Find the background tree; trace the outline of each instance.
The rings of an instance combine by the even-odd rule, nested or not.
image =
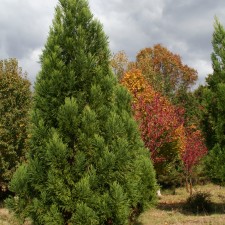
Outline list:
[[[208,102],[212,101],[211,100],[211,93],[208,88],[207,85],[201,85],[194,91],[193,96],[194,94],[194,102],[197,102],[196,106],[194,110],[195,113],[193,114],[198,122],[193,123],[197,125],[198,125],[199,128],[204,136],[206,145],[209,150],[213,148],[216,142],[215,134],[214,129],[212,125],[212,122],[211,117],[209,113]]]
[[[207,88],[205,91],[205,97],[207,101],[208,122],[212,128],[212,138],[210,142],[213,147],[209,154],[208,169],[209,174],[212,179],[217,182],[224,182],[225,176],[225,169],[224,165],[225,157],[225,104],[224,105],[225,99],[225,30],[223,26],[219,22],[216,18],[214,26],[214,30],[212,42],[213,48],[213,52],[211,56],[213,69],[213,74],[209,75],[207,79]]]
[[[28,121],[28,110],[30,109],[31,99],[30,83],[26,77],[26,74],[22,74],[22,69],[18,67],[18,63],[16,59],[9,59],[7,60],[0,60],[0,194],[0,199],[4,192],[8,190],[8,184],[17,166],[24,158],[26,150],[26,145],[27,133],[26,129]]]
[[[114,54],[113,55],[110,62],[113,69],[113,71],[118,79],[121,80],[123,77],[124,73],[128,70],[129,62],[128,57],[125,52],[126,51],[119,51],[118,53]]]
[[[163,96],[152,88],[147,79],[142,75],[141,70],[133,69],[127,72],[126,72],[121,82],[133,95],[133,108],[135,117],[139,124],[139,128],[141,132],[144,143],[151,153],[151,157],[155,167],[159,183],[163,185],[175,185],[180,184],[182,175],[187,178],[186,179],[187,188],[190,184],[190,192],[192,192],[192,185],[193,169],[207,153],[207,149],[199,127],[194,124],[193,119],[185,118],[186,115],[183,108],[173,105]]]
[[[126,72],[134,68],[141,70],[144,76],[153,89],[165,97],[173,104],[185,109],[185,114],[184,116],[186,125],[190,125],[194,123],[196,126],[200,127],[199,120],[199,114],[201,114],[199,107],[199,103],[196,99],[194,95],[191,91],[191,88],[195,83],[197,79],[197,71],[182,63],[180,56],[171,52],[166,48],[159,44],[157,44],[150,48],[144,48],[137,54],[135,62],[127,62],[128,57],[126,55],[123,51],[116,53],[112,59],[111,64],[116,74],[121,81],[121,77]],[[120,72],[118,76],[118,71]]]
[[[185,127],[185,147],[181,154],[186,180],[186,186],[188,193],[189,191],[191,196],[192,194],[192,185],[193,169],[207,153],[207,150],[204,139],[200,130],[196,129],[196,127],[195,126]]]
[[[136,59],[136,64],[137,68],[142,70],[143,75],[146,77],[153,88],[169,98],[171,100],[182,93],[188,91],[190,87],[194,84],[197,79],[197,71],[183,64],[180,56],[171,52],[166,48],[159,44],[157,44],[151,48],[147,48],[143,49],[137,54]]]
[[[132,116],[129,93],[122,86],[118,84],[110,68],[109,59],[108,41],[98,21],[94,20],[86,0],[60,0],[56,10],[52,28],[50,30],[49,36],[41,57],[41,69],[35,85],[34,102],[32,117],[32,127],[30,132],[31,138],[29,142],[30,149],[27,162],[18,168],[11,182],[11,190],[15,192],[17,197],[8,200],[6,204],[22,217],[28,216],[33,219],[34,224],[81,224],[111,224],[122,225],[132,223],[133,217],[154,202],[156,193],[155,189],[156,184],[154,171],[149,157],[149,153],[142,142],[137,126]]]
[[[180,159],[180,155],[184,148],[183,142],[184,138],[183,119],[183,110],[174,106],[163,96],[159,93],[153,90],[153,89],[146,79],[142,74],[140,70],[134,69],[126,72],[121,82],[133,95],[133,106],[135,117],[139,124],[139,128],[141,132],[144,143],[151,153],[151,157],[153,161],[156,171],[158,180],[161,184],[166,182],[169,183],[167,180],[172,181],[171,174],[172,172],[179,163]],[[170,178],[165,176],[169,174]]]

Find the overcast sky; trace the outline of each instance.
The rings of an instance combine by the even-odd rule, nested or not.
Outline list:
[[[132,61],[138,52],[145,47],[151,47],[155,44],[159,43],[163,45],[173,52],[178,54],[182,57],[182,61],[189,66],[194,68],[198,71],[199,77],[199,82],[203,83],[206,76],[212,72],[210,56],[212,49],[211,42],[213,30],[214,16],[216,15],[221,23],[225,26],[225,0],[89,0],[92,13],[104,24],[104,29],[109,39],[111,51],[115,53],[123,49]],[[28,74],[29,79],[34,82],[36,75],[40,69],[39,60],[39,56],[47,39],[49,28],[54,15],[54,9],[58,0],[0,0],[0,59],[16,57],[20,65]]]

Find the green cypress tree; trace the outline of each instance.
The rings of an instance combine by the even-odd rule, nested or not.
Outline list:
[[[110,68],[108,42],[100,23],[93,18],[86,0],[60,0],[55,12],[55,16],[45,48],[41,57],[41,70],[35,83],[34,104],[32,115],[32,125],[30,129],[31,138],[29,143],[30,149],[27,162],[18,168],[11,182],[11,189],[17,196],[7,201],[9,207],[22,217],[30,217],[35,224],[53,225],[68,224],[84,225],[89,224],[113,224],[118,225],[128,224],[136,214],[146,208],[154,202],[156,185],[155,176],[148,152],[144,147],[137,126],[132,117],[130,105],[130,96],[126,90],[118,84]]]
[[[30,83],[26,77],[26,74],[23,74],[21,68],[19,68],[18,63],[16,59],[10,59],[6,60],[0,60],[0,200],[7,194],[8,190],[8,184],[12,176],[16,169],[16,167],[24,158],[26,150],[26,144],[27,134],[26,127],[27,125],[28,111],[30,108],[31,98]]]
[[[207,81],[207,88],[204,92],[205,97],[207,101],[207,108],[208,118],[207,123],[212,127],[211,131],[212,135],[208,141],[213,147],[209,154],[207,166],[208,166],[208,171],[210,176],[214,181],[223,183],[225,180],[225,168],[224,164],[225,158],[225,106],[225,45],[225,30],[216,18],[214,26],[214,30],[212,43],[214,51],[211,56],[213,69],[213,74],[208,76]]]

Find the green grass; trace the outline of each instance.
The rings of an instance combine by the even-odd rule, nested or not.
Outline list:
[[[183,206],[184,206],[185,202],[189,195],[184,188],[180,188],[176,189],[175,196],[170,190],[166,190],[162,191],[162,196],[157,205],[154,209],[151,209],[140,215],[136,225],[172,225],[170,224],[183,225],[181,224],[189,225],[196,224],[201,225],[205,224],[212,225],[225,225],[225,187],[221,187],[217,185],[209,184],[202,186],[194,186],[194,192],[206,192],[210,194],[213,208],[212,212],[210,214],[206,212],[199,214],[193,214],[185,210]],[[20,225],[13,216],[6,208],[0,207],[0,225]],[[23,225],[31,225],[28,222]]]

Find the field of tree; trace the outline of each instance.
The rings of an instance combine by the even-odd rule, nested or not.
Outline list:
[[[212,58],[213,73],[207,76],[205,85],[192,90],[198,78],[197,70],[183,64],[180,56],[168,50],[165,46],[158,44],[140,50],[134,61],[129,61],[124,51],[113,54],[109,51],[108,40],[99,21],[93,18],[87,0],[59,0],[50,32],[40,59],[41,69],[31,92],[30,83],[15,59],[0,60],[0,202],[4,202],[0,211],[0,223],[5,224],[17,224],[9,209],[20,219],[21,223],[28,224],[27,218],[37,225],[114,225],[183,224],[220,224],[224,218],[225,138],[225,30],[216,18],[212,40],[213,49]],[[162,190],[162,196],[157,200],[157,191]],[[200,186],[195,185],[206,182],[211,184]]]

